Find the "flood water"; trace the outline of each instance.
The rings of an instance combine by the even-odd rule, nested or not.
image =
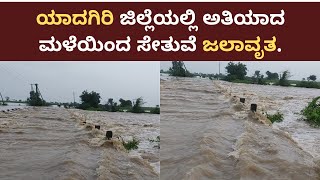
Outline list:
[[[193,78],[169,78],[163,77],[161,83],[161,179],[291,179],[319,179],[319,130],[311,127],[303,121],[298,121],[298,112],[315,96],[319,95],[320,90],[315,90],[299,88],[237,84]],[[262,111],[272,113],[279,109],[284,114],[285,118],[283,122],[271,125],[267,119],[262,115]],[[258,113],[252,113],[249,109],[251,103],[258,103]],[[246,104],[239,103],[240,97],[246,97]]]
[[[13,109],[21,109],[26,107],[26,104],[22,103],[7,103],[7,105],[0,105],[0,111],[4,111],[3,110],[5,111]]]
[[[159,135],[159,115],[123,113],[91,112],[51,107],[44,107],[38,108],[28,107],[28,108],[7,112],[0,112],[0,175],[1,179],[108,179],[141,179],[141,177],[148,179],[159,179],[159,173],[157,170],[157,162],[159,162],[159,148],[154,148],[154,143],[142,141],[137,151],[128,153],[123,147],[121,142],[116,136],[136,136],[141,139]],[[115,137],[111,140],[105,140],[105,130],[112,130]],[[132,120],[137,121],[141,120],[149,126],[140,124],[132,127],[134,125],[127,122]],[[128,129],[127,133],[123,133],[116,128],[123,129]],[[100,130],[93,128],[97,124],[101,126]],[[145,133],[150,131],[149,137],[144,137]],[[86,120],[86,124],[82,123]]]

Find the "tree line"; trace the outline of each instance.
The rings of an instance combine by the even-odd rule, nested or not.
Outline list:
[[[298,87],[315,88],[320,88],[320,84],[316,81],[318,76],[314,75],[311,75],[305,78],[300,81],[294,80],[289,80],[291,74],[288,70],[281,73],[266,71],[265,74],[258,70],[257,69],[251,77],[247,75],[248,71],[247,67],[244,63],[238,62],[239,63],[229,62],[225,68],[227,74],[219,74],[191,73],[189,72],[182,61],[178,61],[176,62],[172,62],[172,67],[170,67],[168,71],[161,70],[161,73],[167,73],[172,76],[185,77],[192,77],[196,76],[204,78],[214,79],[218,79],[233,82],[239,83],[258,84],[264,85],[269,84],[277,85],[282,86],[289,86],[293,84]]]
[[[64,106],[66,108],[74,107],[75,108],[85,110],[99,111],[118,112],[146,113],[159,114],[160,114],[160,108],[158,105],[155,107],[143,107],[144,102],[142,97],[138,98],[134,101],[128,100],[126,100],[122,98],[119,99],[119,103],[114,100],[113,98],[109,98],[106,104],[101,104],[101,98],[100,93],[98,93],[94,91],[89,92],[86,90],[79,96],[81,100],[81,103],[75,103],[77,102],[69,103],[48,103],[40,97],[40,94],[39,94],[34,91],[30,91],[30,97],[27,98],[27,104],[30,106],[49,106],[54,104],[59,106],[58,107]]]
[[[143,107],[144,101],[142,97],[136,99],[135,101],[127,100],[121,98],[119,99],[119,103],[114,100],[113,98],[109,98],[106,104],[101,104],[101,98],[100,94],[94,91],[89,92],[87,91],[83,91],[81,95],[80,94],[81,103],[76,105],[75,107],[80,109],[87,110],[105,111],[112,112],[125,112],[140,113],[144,113],[148,112],[154,114],[160,114],[160,108],[159,106],[153,107]]]
[[[228,81],[235,82],[239,82],[257,84],[261,84],[263,85],[267,84],[271,84],[283,86],[289,86],[293,84],[298,87],[315,88],[320,88],[320,86],[318,82],[316,82],[317,78],[316,75],[311,75],[306,78],[304,78],[300,81],[296,81],[290,80],[288,79],[292,76],[290,72],[287,70],[279,74],[275,72],[265,71],[265,75],[260,72],[262,71],[256,70],[254,73],[251,77],[246,75],[248,70],[245,64],[244,64],[240,62],[237,63],[229,62],[227,66],[225,67],[226,69],[227,74],[225,78],[223,79]]]

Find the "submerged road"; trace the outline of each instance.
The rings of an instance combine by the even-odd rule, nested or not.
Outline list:
[[[318,179],[319,175],[317,171],[319,169],[311,155],[305,152],[285,133],[279,130],[274,129],[257,121],[255,115],[250,113],[247,107],[233,101],[227,94],[225,90],[218,86],[213,81],[193,78],[169,78],[165,80],[161,80],[161,179],[255,179],[258,177],[264,179]]]

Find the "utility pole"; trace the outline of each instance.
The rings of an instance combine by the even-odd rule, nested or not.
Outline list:
[[[220,72],[221,74],[220,69],[220,60],[219,62],[219,69],[218,80],[220,80]]]
[[[73,95],[74,105],[75,107],[75,92],[73,90]]]
[[[38,97],[39,92],[38,88],[38,84],[34,84],[36,88],[36,94]]]
[[[2,105],[5,105],[3,97],[0,91],[0,95],[2,100]]]

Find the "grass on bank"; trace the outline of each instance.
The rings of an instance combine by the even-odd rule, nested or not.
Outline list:
[[[278,112],[276,113],[271,115],[267,113],[266,112],[266,116],[272,123],[277,122],[282,122],[284,118],[282,113]]]
[[[133,136],[133,139],[126,142],[123,140],[122,139],[122,143],[125,149],[129,151],[131,150],[138,149],[138,146],[140,142],[135,138]]]
[[[302,115],[304,116],[303,120],[310,124],[312,126],[316,127],[320,127],[320,106],[319,102],[320,96],[315,98],[302,110]]]

